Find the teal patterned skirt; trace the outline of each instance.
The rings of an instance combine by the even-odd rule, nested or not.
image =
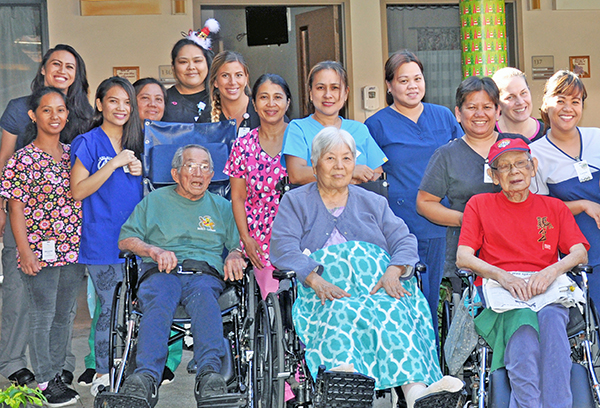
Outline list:
[[[324,266],[323,278],[348,292],[352,297],[327,301],[323,306],[313,289],[299,285],[299,294],[293,308],[293,317],[296,330],[306,347],[306,360],[312,375],[316,376],[319,365],[324,364],[328,370],[344,363],[353,365],[358,372],[376,379],[376,389],[385,389],[415,382],[422,382],[428,385],[441,379],[442,375],[439,367],[430,311],[426,299],[418,288],[416,278],[412,277],[401,284],[413,295],[397,299],[390,296],[382,288],[374,295],[368,294],[385,272],[390,260],[389,254],[379,247],[365,242],[351,241],[318,250],[309,256]]]

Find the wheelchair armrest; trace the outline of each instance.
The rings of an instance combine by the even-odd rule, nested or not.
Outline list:
[[[575,275],[579,276],[583,271],[584,273],[589,274],[593,273],[593,266],[592,266],[588,264],[580,264],[572,268],[571,272]]]
[[[420,262],[418,262],[415,266],[415,272],[417,272],[420,274],[426,273],[427,268],[426,265]]]
[[[475,273],[472,270],[468,269],[459,269],[454,273],[460,278],[466,278],[475,277]]]
[[[274,269],[272,273],[273,278],[278,280],[280,281],[286,279],[292,279],[296,276],[296,272],[294,271],[280,271],[282,270]]]
[[[126,250],[122,250],[124,251],[120,251],[119,256],[120,259],[129,259],[136,256],[135,255],[133,252]]]

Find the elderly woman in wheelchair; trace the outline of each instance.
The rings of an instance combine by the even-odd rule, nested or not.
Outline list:
[[[562,290],[558,286],[563,274],[579,264],[586,262],[588,244],[567,207],[560,200],[530,193],[530,183],[536,172],[537,160],[531,157],[529,147],[519,139],[502,139],[493,145],[488,155],[489,173],[494,183],[501,186],[502,192],[476,195],[467,204],[464,214],[457,256],[457,267],[470,269],[478,275],[478,289],[487,307],[474,319],[477,331],[493,349],[491,370],[505,366],[511,389],[509,408],[566,408],[572,406],[570,378],[571,369],[570,348],[566,328],[569,318],[568,306],[573,306],[573,302],[560,302],[565,296],[552,296]],[[496,313],[489,304],[497,304],[497,296],[487,296],[489,286],[497,283],[509,293],[509,303],[514,300],[514,306],[506,306],[507,311]],[[559,261],[559,252],[566,255]],[[526,274],[513,272],[533,271]]]
[[[348,132],[328,126],[318,133],[312,143],[311,160],[316,181],[288,192],[283,198],[273,227],[272,258],[274,265],[282,270],[294,270],[302,285],[298,285],[298,297],[293,307],[294,324],[301,341],[306,345],[305,358],[313,377],[322,363],[328,369],[345,366],[374,378],[376,390],[402,386],[409,407],[456,407],[461,397],[462,381],[452,377],[442,377],[438,363],[430,312],[426,300],[418,288],[412,265],[418,261],[416,238],[409,231],[404,221],[394,215],[385,198],[351,184],[356,155],[355,141]]]

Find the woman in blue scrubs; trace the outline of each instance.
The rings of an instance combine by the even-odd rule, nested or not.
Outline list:
[[[394,213],[405,221],[411,232],[417,236],[420,261],[427,265],[427,272],[423,277],[423,291],[431,310],[435,330],[437,335],[437,308],[439,300],[439,288],[443,274],[445,254],[446,228],[432,223],[416,212],[416,200],[418,188],[430,158],[436,149],[453,139],[462,136],[463,132],[455,117],[447,107],[422,102],[426,89],[422,64],[413,52],[405,50],[393,54],[385,64],[385,76],[387,88],[386,100],[389,106],[370,117],[365,123],[370,133],[389,160],[382,167],[387,174],[389,183],[389,204]]]

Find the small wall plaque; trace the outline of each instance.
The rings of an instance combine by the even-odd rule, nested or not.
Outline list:
[[[173,74],[171,65],[159,65],[159,80],[164,82],[165,80],[166,82],[173,81],[175,79]]]
[[[139,69],[139,67],[113,67],[113,75],[116,76],[122,77],[128,79],[132,84],[140,78]]]
[[[554,56],[532,56],[532,80],[546,80],[550,78],[554,73]]]
[[[590,78],[591,74],[590,65],[590,56],[569,56],[569,69],[576,74],[581,78]]]

